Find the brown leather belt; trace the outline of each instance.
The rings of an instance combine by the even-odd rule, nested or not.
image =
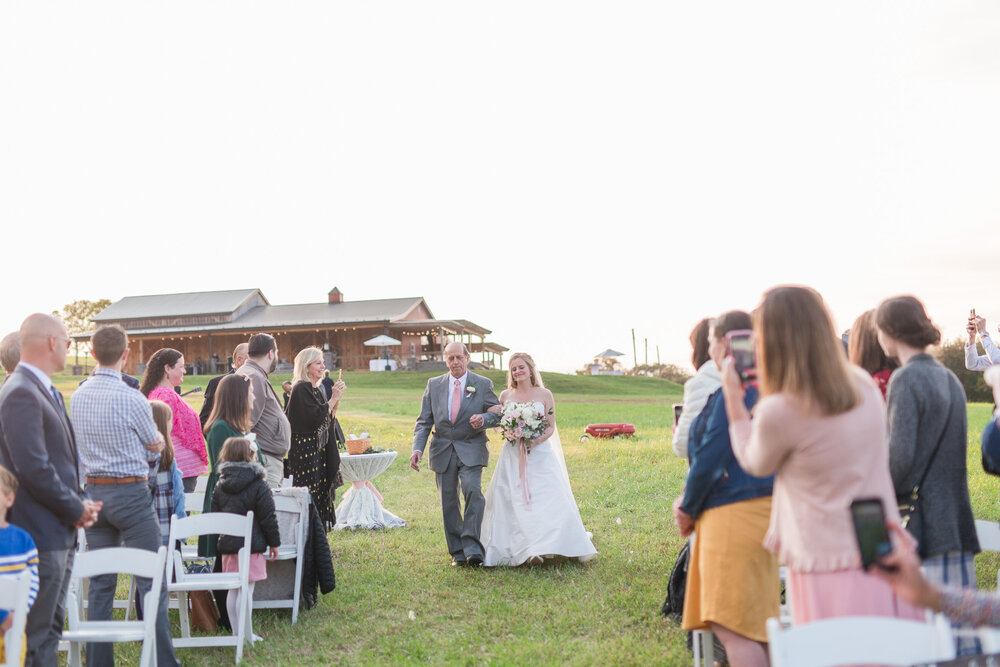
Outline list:
[[[119,478],[111,477],[87,477],[87,483],[97,485],[115,485],[137,483],[143,482],[144,483],[148,481],[148,477],[123,477]]]

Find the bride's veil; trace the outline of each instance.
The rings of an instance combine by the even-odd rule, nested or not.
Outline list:
[[[551,449],[559,463],[560,468],[568,489],[571,489],[567,468],[557,425],[548,441]],[[544,383],[541,377],[540,372],[536,371],[539,386],[544,387]]]

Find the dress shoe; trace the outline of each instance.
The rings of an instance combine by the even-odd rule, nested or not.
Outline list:
[[[483,567],[483,556],[472,556],[467,559],[467,565],[470,567]]]
[[[467,567],[468,561],[464,559],[453,558],[451,565],[454,567]]]

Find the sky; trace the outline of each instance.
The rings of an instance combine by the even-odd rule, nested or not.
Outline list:
[[[807,284],[822,292],[840,330],[885,298],[907,292],[921,299],[948,339],[962,335],[969,307],[1000,325],[998,285],[1000,136],[1000,4],[991,1],[683,2],[308,2],[26,2],[0,3],[0,245],[6,277],[0,289],[0,331],[14,330],[27,313],[59,309],[73,300],[259,287],[272,304],[320,302],[337,285],[348,300],[423,296],[437,318],[467,318],[494,331],[490,339],[533,355],[542,370],[572,372],[610,346],[631,366],[633,328],[642,364],[648,339],[650,360],[689,366],[688,332],[700,318],[754,305],[775,284]]]

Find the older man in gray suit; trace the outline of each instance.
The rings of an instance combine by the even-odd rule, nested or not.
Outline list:
[[[444,350],[449,373],[429,380],[423,397],[421,414],[416,422],[410,466],[417,471],[433,427],[428,461],[430,469],[436,473],[436,481],[441,497],[446,542],[455,566],[482,566],[484,551],[480,538],[485,502],[481,486],[482,471],[488,461],[487,437],[484,429],[497,423],[499,418],[488,409],[499,404],[491,380],[468,371],[469,355],[464,343],[452,342]],[[466,510],[463,517],[459,503],[458,487],[460,482]]]

